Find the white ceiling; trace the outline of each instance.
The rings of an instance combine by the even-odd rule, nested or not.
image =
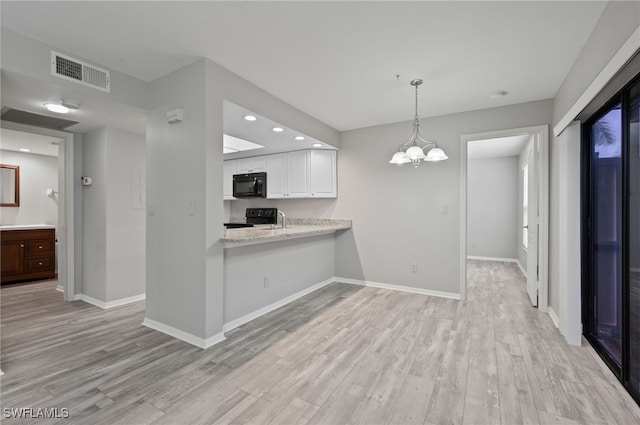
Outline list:
[[[110,68],[150,81],[202,57],[207,57],[292,105],[339,130],[351,129],[411,119],[413,112],[413,93],[408,81],[421,77],[420,116],[432,116],[554,97],[563,80],[595,25],[606,4],[600,1],[396,2],[210,2],[155,1],[132,2],[46,2],[2,1],[2,26]],[[510,95],[496,100],[489,99],[493,92],[507,90]]]
[[[282,152],[316,148],[312,146],[315,142],[324,145],[319,149],[337,149],[330,145],[279,124],[269,119],[231,102],[225,101],[223,106],[224,116],[223,121],[225,134],[265,146],[261,149],[225,154],[225,159],[231,159]],[[254,121],[248,121],[243,118],[247,115],[252,115],[258,118]],[[281,132],[275,132],[271,129],[278,126],[284,130]],[[303,136],[305,139],[301,141],[295,139],[296,136]]]
[[[467,155],[468,159],[479,159],[503,157],[518,156],[531,136],[531,135],[526,134],[522,135],[470,141],[467,147]]]
[[[0,149],[11,151],[20,151],[21,148],[27,149],[31,149],[31,154],[37,154],[58,157],[58,144],[62,139],[54,137],[25,132],[4,128],[0,128]]]

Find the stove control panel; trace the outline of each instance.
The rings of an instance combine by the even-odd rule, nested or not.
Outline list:
[[[277,208],[247,208],[245,215],[247,223],[256,224],[276,224],[278,215]]]

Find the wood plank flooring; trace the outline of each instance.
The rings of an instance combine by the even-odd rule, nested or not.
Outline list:
[[[548,316],[529,306],[524,279],[515,265],[508,263],[469,261],[468,298],[465,302],[345,284],[333,284],[228,333],[227,340],[205,351],[142,326],[144,301],[104,311],[83,302],[64,303],[54,281],[1,288],[1,366],[6,374],[1,379],[2,408],[69,408],[69,419],[2,420],[9,423],[122,425],[201,424],[542,424],[640,424],[639,409],[589,347],[568,347]]]

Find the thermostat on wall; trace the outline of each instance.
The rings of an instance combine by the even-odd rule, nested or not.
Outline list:
[[[184,113],[183,109],[178,108],[180,109],[175,109],[170,111],[166,113],[166,117],[167,123],[172,124],[180,122],[182,122],[184,118]]]
[[[87,177],[83,176],[82,178],[81,176],[82,185],[85,186],[90,186],[92,183],[92,179],[91,177]]]

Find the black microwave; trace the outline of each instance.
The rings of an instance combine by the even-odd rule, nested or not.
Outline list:
[[[262,172],[260,173],[253,173],[233,175],[233,196],[237,198],[252,198],[257,197],[266,198],[267,185],[266,172]]]

